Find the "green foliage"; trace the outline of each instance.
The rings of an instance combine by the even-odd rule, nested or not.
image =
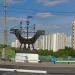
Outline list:
[[[15,50],[14,50],[10,48],[6,48],[6,54],[8,58],[14,58],[15,56]]]
[[[75,57],[75,50],[71,48],[65,47],[65,49],[61,49],[56,52],[54,52],[51,50],[46,50],[48,49],[44,50],[40,49],[38,50],[38,54],[42,56],[49,56],[49,55],[57,57],[66,57],[70,56]]]
[[[65,49],[61,49],[56,52],[54,52],[51,50],[46,50],[48,49],[43,50],[43,49],[36,50],[30,51],[32,50],[26,50],[30,53],[36,53],[40,55],[41,56],[49,56],[62,57],[66,57],[70,56],[75,57],[75,50],[71,48],[65,47]],[[6,53],[7,57],[12,58],[15,56],[15,51],[19,50],[18,49],[9,47],[5,47],[6,51]],[[4,45],[0,44],[0,57],[2,55],[2,51],[4,47]]]
[[[75,57],[75,50],[74,50],[71,48],[65,47],[65,49],[61,49],[56,52],[53,53],[54,56],[59,57],[66,57],[70,56]]]
[[[0,48],[4,48],[5,46],[6,45],[0,44]]]
[[[5,44],[0,44],[0,48],[4,48],[8,46]]]
[[[11,48],[6,47],[5,50],[5,55],[9,58],[14,58],[15,56],[15,50]],[[2,52],[4,47],[1,46],[0,49],[0,58],[2,56]]]
[[[45,56],[52,55],[53,52],[46,49],[47,50],[44,50],[40,49],[39,51],[38,49],[38,54],[42,56]]]
[[[2,54],[2,48],[0,48],[0,58]]]

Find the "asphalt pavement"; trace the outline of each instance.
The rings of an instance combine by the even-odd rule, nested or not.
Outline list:
[[[46,71],[48,73],[34,73],[36,72],[33,73],[29,72],[31,73],[27,72],[20,72],[16,70],[12,71],[0,71],[0,75],[75,75],[75,64],[52,64],[48,62],[43,62],[45,63],[4,63],[6,64],[2,63],[2,65],[0,62],[0,68],[13,69],[17,69],[30,70],[37,70],[38,72],[38,70],[42,71]]]

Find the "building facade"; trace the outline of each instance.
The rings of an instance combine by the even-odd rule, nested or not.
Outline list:
[[[72,48],[75,49],[75,21],[73,21],[72,26]]]
[[[70,48],[68,47],[72,48],[72,36],[70,35],[71,36],[67,36],[66,39],[66,47],[67,47]]]
[[[17,40],[15,40],[15,41],[11,43],[11,47],[19,48],[20,46],[20,42]]]
[[[50,34],[41,36],[41,38],[35,42],[39,43],[38,44],[38,49],[44,49],[42,50],[48,49],[49,50],[53,50],[54,52],[60,49],[64,49],[66,44],[66,37],[64,33],[54,33]]]

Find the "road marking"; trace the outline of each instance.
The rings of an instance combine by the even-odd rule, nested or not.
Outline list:
[[[4,68],[0,68],[0,71],[14,71],[21,72],[34,73],[40,73],[47,74],[47,71],[39,70],[31,70],[19,69],[12,69]]]

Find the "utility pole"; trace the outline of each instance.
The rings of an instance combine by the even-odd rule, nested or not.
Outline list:
[[[4,39],[3,38],[4,41],[4,45],[2,53],[2,58],[5,59],[6,57],[6,48],[5,48],[7,45],[7,26],[6,13],[6,8],[7,8],[6,4],[6,0],[4,0],[4,37],[3,35]]]
[[[7,3],[6,5],[6,0],[4,0],[4,45],[7,45],[7,22],[6,13]]]

